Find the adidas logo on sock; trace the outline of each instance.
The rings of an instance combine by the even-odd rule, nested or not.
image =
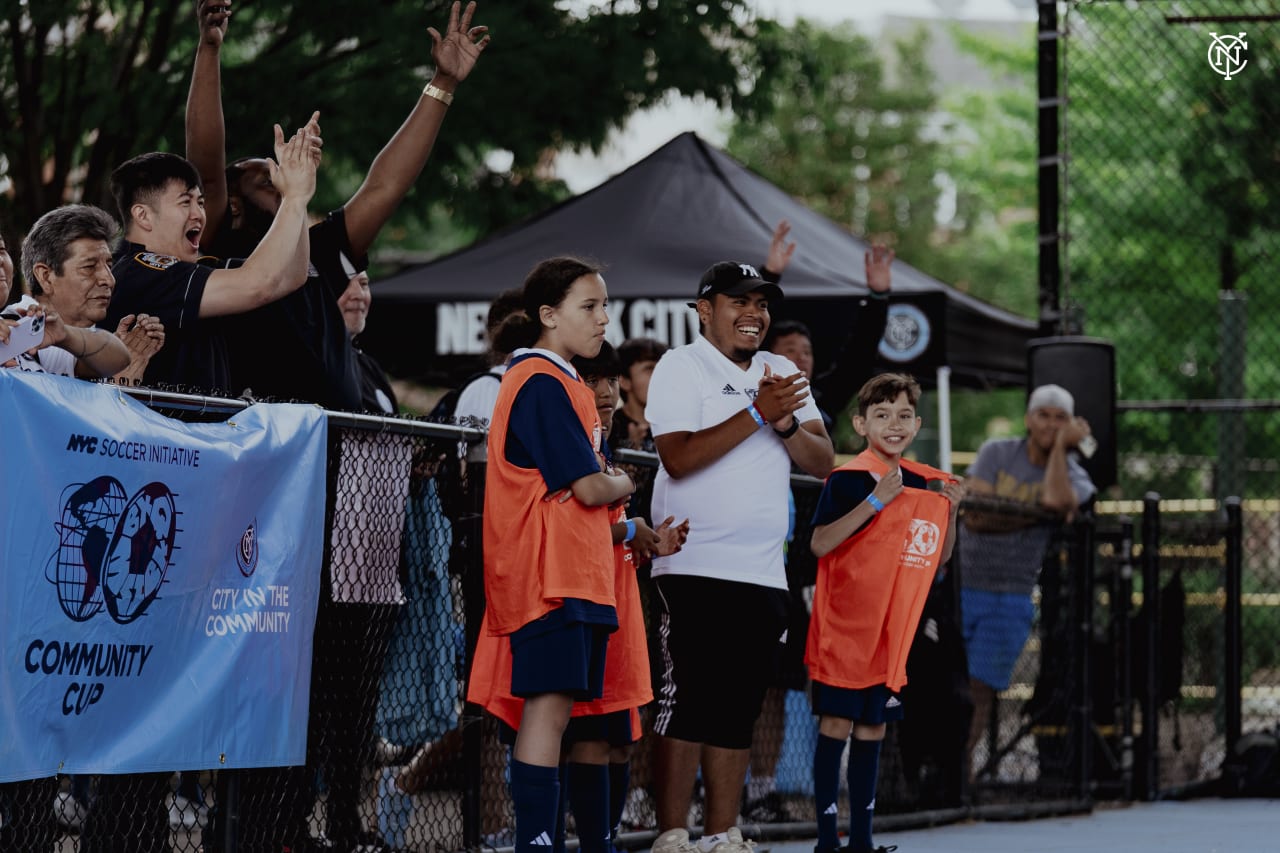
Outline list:
[[[726,384],[722,390],[722,395],[738,395],[741,393],[735,389],[731,384]]]
[[[823,812],[824,815],[837,815],[838,811],[837,804],[833,801]]]
[[[874,811],[876,803],[874,797],[867,807],[866,807],[868,811]]]
[[[552,846],[552,842],[548,834],[544,830],[530,842],[532,846],[539,846],[550,847]]]

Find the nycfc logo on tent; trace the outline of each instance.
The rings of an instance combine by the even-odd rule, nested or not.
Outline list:
[[[71,484],[65,489],[60,521],[56,525],[59,535],[59,548],[50,558],[45,578],[55,585],[60,606],[69,618],[78,622],[87,621],[105,606],[112,619],[124,625],[143,615],[155,599],[170,567],[178,529],[175,496],[164,483],[151,482],[127,499],[124,487],[112,476],[101,476],[85,484]]]
[[[887,360],[897,363],[911,362],[922,355],[928,347],[931,335],[930,323],[925,313],[917,306],[905,303],[896,303],[889,307],[885,331],[878,350],[880,355]]]
[[[1210,32],[1213,39],[1208,50],[1208,61],[1215,72],[1223,76],[1225,80],[1231,80],[1233,75],[1237,75],[1247,66],[1248,60],[1243,58],[1242,54],[1248,48],[1245,31],[1237,34],[1220,36],[1216,33]]]
[[[921,519],[912,519],[906,551],[910,554],[925,557],[931,556],[938,551],[941,535],[939,527],[932,522]]]

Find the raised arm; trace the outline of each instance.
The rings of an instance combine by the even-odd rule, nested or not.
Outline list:
[[[454,0],[445,36],[433,28],[427,29],[433,41],[431,54],[436,66],[435,74],[405,121],[373,161],[366,179],[345,206],[345,217],[350,245],[355,255],[364,255],[381,229],[420,174],[432,149],[449,104],[458,85],[468,76],[489,40],[486,26],[470,26],[476,7],[474,0],[460,13],[460,3]]]
[[[784,219],[779,221],[774,230],[762,272],[763,277],[768,281],[779,282],[796,249],[796,242],[788,240],[791,227],[788,221]]]
[[[280,206],[266,235],[243,265],[236,269],[216,270],[210,276],[200,304],[201,318],[246,312],[279,299],[301,286],[308,278],[307,205],[315,191],[316,164],[311,136],[305,127],[285,143],[280,125],[274,127],[277,162],[270,162],[271,181],[281,194]]]
[[[232,0],[197,0],[196,9],[199,37],[187,101],[185,126],[186,158],[196,166],[204,186],[206,213],[206,225],[200,236],[200,246],[207,247],[216,235],[227,208],[228,196],[226,184],[225,125],[221,99],[220,54],[231,12]]]
[[[891,283],[891,265],[896,256],[893,250],[881,244],[873,244],[864,256],[865,274],[869,291],[868,296],[861,300],[848,334],[829,367],[814,378],[814,384],[824,408],[834,416],[845,409],[861,387],[872,375],[880,342],[883,337],[887,321]]]
[[[1085,418],[1075,416],[1058,431],[1046,462],[1044,483],[1039,503],[1045,508],[1062,516],[1066,522],[1073,518],[1079,506],[1079,500],[1072,485],[1068,467],[1067,456],[1091,430]]]

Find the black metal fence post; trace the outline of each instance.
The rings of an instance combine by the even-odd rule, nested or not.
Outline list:
[[[1243,531],[1241,499],[1233,495],[1224,501],[1227,520],[1225,582],[1225,612],[1224,711],[1225,747],[1226,755],[1231,756],[1241,736],[1242,725],[1242,592],[1243,556]]]
[[[1133,796],[1134,774],[1134,751],[1132,650],[1133,646],[1132,629],[1133,550],[1134,530],[1133,520],[1125,515],[1121,520],[1119,562],[1114,588],[1113,609],[1117,640],[1120,651],[1119,659],[1118,688],[1120,712],[1121,752],[1120,759],[1121,795],[1124,800],[1131,800]]]
[[[1145,630],[1145,670],[1141,694],[1143,712],[1141,738],[1144,767],[1143,780],[1143,799],[1149,801],[1155,800],[1159,790],[1159,655],[1160,620],[1159,605],[1160,575],[1159,546],[1160,542],[1160,495],[1150,491],[1144,498],[1142,539],[1143,607]]]
[[[1078,733],[1077,742],[1079,751],[1078,796],[1087,799],[1092,797],[1093,777],[1092,757],[1094,753],[1093,669],[1092,664],[1094,607],[1094,589],[1096,548],[1095,535],[1095,520],[1091,514],[1076,524],[1077,534],[1078,561],[1074,587],[1077,641],[1081,653],[1077,655],[1079,671],[1077,704],[1079,709],[1076,726]]]

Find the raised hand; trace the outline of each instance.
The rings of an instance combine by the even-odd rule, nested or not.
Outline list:
[[[162,348],[165,340],[164,326],[158,318],[147,314],[131,315],[122,317],[114,333],[125,343],[134,361],[141,359],[144,367],[149,359]]]
[[[197,0],[196,7],[196,14],[199,27],[200,37],[202,43],[214,48],[220,48],[225,38],[228,22],[231,15],[231,0]]]
[[[782,274],[788,266],[796,248],[796,242],[787,243],[787,240],[791,227],[786,219],[780,221],[773,232],[765,264],[765,268],[773,273]]]
[[[311,136],[305,127],[296,133],[286,142],[279,124],[274,126],[274,146],[277,162],[269,162],[271,182],[280,192],[283,198],[295,198],[305,203],[311,199],[315,192],[316,164]]]
[[[1059,432],[1058,437],[1061,441],[1065,449],[1069,450],[1077,447],[1086,436],[1091,435],[1091,427],[1086,419],[1075,415]]]
[[[67,341],[69,334],[66,327],[57,311],[51,306],[41,304],[30,307],[24,316],[44,316],[44,337],[37,349],[41,349],[51,346],[60,346]]]
[[[297,131],[300,133],[305,132],[309,135],[310,152],[317,167],[320,165],[323,145],[319,120],[320,110],[315,110],[305,125]]]
[[[894,250],[882,244],[874,243],[864,255],[865,273],[869,289],[878,293],[887,293],[891,288],[891,265],[896,256]]]
[[[953,514],[957,511],[967,492],[967,489],[962,480],[946,483],[939,492],[951,502],[951,511]]]
[[[447,76],[458,82],[465,80],[474,66],[480,54],[490,41],[487,26],[470,26],[476,7],[474,0],[467,4],[465,11],[459,14],[461,4],[455,0],[451,7],[449,22],[444,37],[434,28],[427,28],[433,42],[431,53],[438,74]]]
[[[790,426],[790,417],[804,405],[805,400],[809,397],[808,381],[800,370],[788,376],[780,377],[773,373],[770,366],[766,363],[764,375],[758,385],[758,391],[755,404],[761,415],[778,430]]]
[[[883,505],[887,505],[903,492],[903,482],[900,468],[895,467],[881,477],[872,493]]]

